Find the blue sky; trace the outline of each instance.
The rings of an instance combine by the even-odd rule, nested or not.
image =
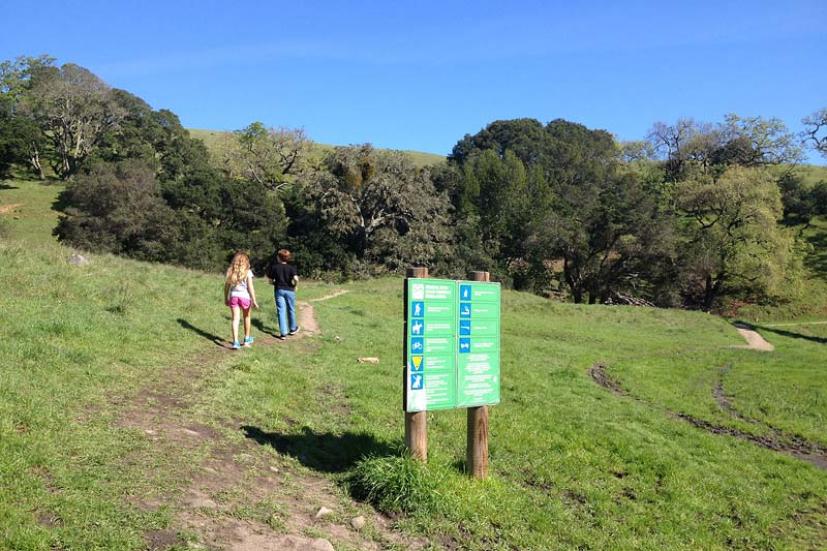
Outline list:
[[[672,121],[682,116],[717,122],[728,112],[781,118],[794,130],[800,129],[800,119],[827,104],[827,1],[687,2],[493,2],[199,1],[0,1],[0,59],[45,53],[89,68],[112,86],[130,90],[157,108],[173,109],[188,128],[238,129],[257,119],[271,126],[303,127],[315,141],[338,144],[372,142],[378,146],[448,153],[457,140],[498,118],[534,117],[544,122],[560,117],[608,130],[622,139],[641,139],[654,121]]]

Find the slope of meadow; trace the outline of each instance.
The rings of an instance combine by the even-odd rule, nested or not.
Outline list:
[[[445,162],[445,156],[431,153],[409,150],[401,150],[417,167],[422,167],[441,164]],[[190,135],[201,140],[207,145],[208,149],[214,148],[217,141],[221,136],[228,133],[227,131],[221,131],[201,129],[189,129]],[[320,157],[326,153],[332,151],[335,146],[313,142],[311,154]]]
[[[463,411],[429,413],[430,463],[414,477],[428,492],[405,513],[382,519],[346,496],[355,470],[400,456],[403,426],[400,383],[402,279],[394,278],[346,284],[347,294],[315,304],[321,334],[232,354],[216,346],[229,329],[218,276],[102,255],[79,267],[67,262],[70,252],[49,237],[56,216],[49,210],[59,188],[16,180],[0,190],[0,205],[17,205],[2,215],[5,235],[0,244],[0,322],[4,328],[0,358],[0,549],[182,549],[224,543],[189,520],[194,517],[259,526],[268,539],[287,533],[329,537],[338,549],[419,547],[485,549],[820,549],[827,540],[827,463],[818,467],[827,447],[827,333],[820,323],[766,320],[758,328],[777,348],[771,353],[742,349],[743,341],[728,321],[697,312],[561,304],[523,293],[503,293],[503,402],[491,409],[491,479],[471,482],[462,474],[466,419]],[[224,456],[223,468],[238,474],[231,483],[187,501],[194,480],[229,476],[209,461]],[[204,438],[197,443],[159,437],[171,415]],[[346,519],[361,510],[369,519],[361,540],[354,540]],[[263,341],[274,328],[269,307],[257,313],[256,335]],[[332,287],[311,282],[300,287],[301,300],[330,294]],[[320,504],[333,505],[334,517],[313,522],[311,515]],[[334,483],[328,501],[317,501],[318,486]],[[411,488],[392,488],[396,471],[387,472],[388,490],[410,495]],[[386,523],[403,534],[397,541],[381,535]],[[278,479],[265,482],[257,469],[269,467]],[[357,363],[361,356],[378,356],[379,364]],[[268,289],[258,288],[265,306]]]

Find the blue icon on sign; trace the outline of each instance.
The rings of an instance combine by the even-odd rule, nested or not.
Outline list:
[[[412,301],[411,311],[412,317],[420,317],[424,316],[424,302],[420,301]]]
[[[471,304],[469,303],[460,303],[460,317],[463,318],[470,318],[471,316]]]
[[[472,292],[471,287],[470,285],[461,285],[460,288],[460,296],[461,300],[471,300],[472,296]]]
[[[471,336],[471,319],[461,319],[459,329],[459,334],[465,336]]]
[[[420,319],[415,319],[411,321],[411,335],[424,335],[425,329],[424,320]]]
[[[410,376],[411,390],[420,390],[424,388],[424,375],[420,374],[413,374]]]
[[[470,352],[471,344],[471,339],[469,338],[460,338],[459,341],[459,352],[462,353],[468,353]]]
[[[420,337],[412,337],[411,342],[410,349],[413,354],[422,354],[424,351],[424,338]]]

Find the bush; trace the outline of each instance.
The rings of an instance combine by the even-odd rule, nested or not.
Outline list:
[[[397,457],[371,457],[361,460],[357,465],[350,481],[352,494],[358,499],[366,501],[374,505],[377,509],[386,513],[434,513],[440,503],[438,489],[441,481],[439,476],[425,465],[407,456]]]

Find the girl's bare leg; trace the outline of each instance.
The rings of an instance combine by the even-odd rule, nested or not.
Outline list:
[[[239,332],[239,324],[241,316],[241,309],[236,306],[231,307],[232,313],[232,334],[233,342],[239,342],[238,334]]]
[[[251,335],[251,312],[252,308],[247,308],[249,309],[243,310],[244,320],[244,325],[245,339]]]

